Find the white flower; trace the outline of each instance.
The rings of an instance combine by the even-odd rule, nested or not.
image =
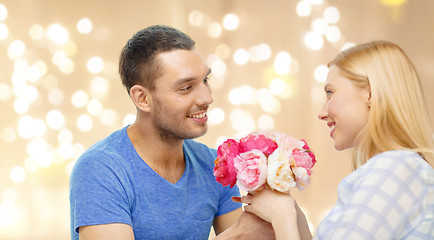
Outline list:
[[[270,187],[278,191],[287,193],[291,188],[296,186],[296,182],[294,180],[294,176],[291,170],[290,159],[292,153],[288,151],[281,148],[277,148],[268,158],[268,167],[267,182]]]

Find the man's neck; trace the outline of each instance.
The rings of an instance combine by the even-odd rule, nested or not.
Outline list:
[[[183,150],[183,140],[173,141],[165,141],[161,139],[161,137],[144,129],[138,124],[130,125],[127,130],[128,135],[138,155],[158,174],[169,182],[176,183],[181,177],[185,169],[185,162]]]

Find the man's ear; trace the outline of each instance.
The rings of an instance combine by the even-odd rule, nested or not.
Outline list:
[[[130,96],[133,102],[136,106],[139,109],[145,112],[150,112],[151,110],[152,102],[152,98],[149,90],[146,88],[140,85],[135,85],[131,87],[130,92]]]

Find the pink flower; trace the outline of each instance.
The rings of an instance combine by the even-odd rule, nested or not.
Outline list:
[[[272,140],[272,139],[268,138],[263,135],[250,134],[245,137],[241,138],[239,145],[240,152],[247,152],[253,149],[259,150],[260,151],[267,157],[278,147],[277,143]]]
[[[214,175],[219,183],[220,182],[224,186],[230,185],[231,189],[236,183],[236,171],[234,165],[234,159],[239,153],[238,147],[239,143],[235,140],[229,139],[219,146],[217,152],[217,157],[215,161]]]
[[[236,183],[240,189],[244,191],[252,191],[267,183],[271,188],[281,192],[288,193],[290,188],[297,187],[300,191],[309,185],[312,172],[312,168],[316,162],[315,156],[310,149],[305,140],[301,140],[286,134],[267,130],[252,133],[240,139],[239,141],[230,139],[223,143],[218,149],[214,172],[217,181],[221,183],[225,186],[230,185],[232,188]]]
[[[255,190],[261,186],[266,183],[267,175],[267,159],[263,152],[255,149],[249,150],[251,151],[241,153],[236,157],[234,159],[234,165],[236,169],[237,173],[237,184],[240,190],[247,191],[251,191]]]
[[[271,139],[277,143],[278,147],[283,149],[292,151],[295,148],[302,148],[305,144],[305,143],[296,138],[286,134],[274,131],[268,130],[264,130],[255,132],[257,134],[263,135],[266,137]]]
[[[294,167],[301,167],[306,169],[307,170],[307,174],[310,176],[312,172],[311,169],[314,166],[315,162],[314,163],[315,159],[314,158],[312,159],[311,155],[303,150],[298,149],[294,149],[292,155],[292,157],[294,161]]]
[[[307,143],[304,139],[301,139],[302,143],[303,141],[304,143],[303,149],[308,153],[312,160],[312,165],[313,163],[312,167],[316,162],[316,159],[314,154],[313,153],[310,149]]]

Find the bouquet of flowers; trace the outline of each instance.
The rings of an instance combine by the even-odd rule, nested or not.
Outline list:
[[[225,186],[230,185],[231,189],[236,183],[241,191],[253,191],[266,184],[271,188],[281,192],[288,193],[291,188],[296,187],[301,190],[308,186],[310,182],[311,169],[316,162],[315,156],[309,148],[305,140],[301,140],[285,134],[273,131],[257,131],[244,137],[239,140],[229,139],[219,146],[217,152],[217,157],[215,161],[214,175],[217,181]]]

